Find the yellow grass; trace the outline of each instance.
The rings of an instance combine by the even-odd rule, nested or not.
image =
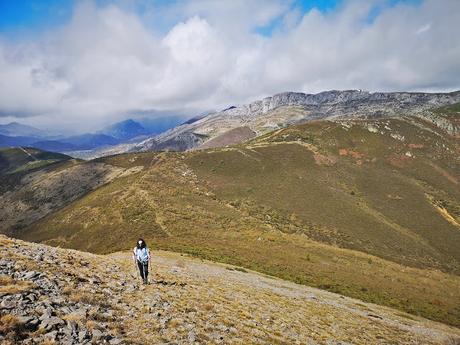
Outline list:
[[[13,294],[21,293],[32,289],[36,286],[33,282],[27,281],[16,280],[8,276],[4,275],[0,275],[0,293]]]

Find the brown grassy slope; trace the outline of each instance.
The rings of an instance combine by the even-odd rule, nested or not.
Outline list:
[[[23,305],[29,292],[40,298],[36,305],[49,302],[57,316],[68,323],[60,328],[70,327],[74,321],[80,329],[89,329],[93,336],[92,343],[103,343],[95,338],[95,330],[112,333],[125,344],[193,343],[210,344],[334,344],[341,343],[364,344],[453,344],[460,338],[460,329],[448,326],[387,308],[274,278],[233,266],[208,262],[181,254],[152,250],[153,269],[150,275],[151,285],[140,285],[135,277],[130,252],[118,252],[107,256],[50,247],[0,236],[0,262],[13,262],[16,277],[32,270],[44,274],[56,284],[52,296],[48,295],[42,280],[31,285],[25,280],[13,280],[0,274],[0,293],[5,300],[22,292],[24,299],[14,298],[18,306]],[[14,333],[19,320],[4,308],[0,313],[0,334]],[[41,344],[41,328],[35,332],[23,332],[24,343],[32,339]],[[29,311],[21,314],[40,317],[44,309],[29,307]],[[414,277],[422,279],[424,272],[413,269]],[[69,314],[68,306],[74,306],[78,301],[77,310]],[[62,338],[55,343],[65,343]]]
[[[257,135],[257,134],[248,127],[242,126],[244,127],[238,127],[230,130],[222,134],[207,141],[198,148],[202,149],[228,146],[237,144],[253,138]]]
[[[132,173],[132,171],[99,162],[83,162],[75,160],[66,160],[30,169],[22,169],[14,173],[0,175],[0,233],[14,235],[26,226],[70,203],[80,197],[117,177]]]
[[[458,273],[460,256],[458,249],[460,242],[458,202],[460,196],[456,172],[460,171],[456,153],[458,146],[453,140],[417,127],[418,123],[409,123],[404,120],[384,120],[386,121],[345,122],[349,128],[331,122],[317,122],[286,129],[256,140],[246,146],[234,149],[197,152],[188,157],[187,162],[197,175],[218,198],[224,200],[282,231],[304,233],[311,238],[353,249],[361,250],[398,262],[415,266],[431,266]]]
[[[44,151],[33,148],[26,147],[22,148],[0,148],[0,193],[2,194],[12,189],[19,184],[22,178],[28,174],[38,170],[48,169],[57,170],[60,166],[64,166],[74,161],[68,156],[57,153]]]
[[[22,236],[27,239],[103,253],[130,247],[140,235],[158,247],[185,252],[211,259],[240,265],[294,281],[320,287],[373,302],[394,306],[410,312],[457,325],[460,319],[458,277],[430,270],[420,270],[420,275],[393,262],[423,268],[439,268],[447,272],[458,273],[459,261],[458,195],[456,142],[438,133],[437,129],[415,119],[344,122],[316,122],[275,132],[238,147],[183,153],[137,153],[100,159],[108,164],[125,168],[142,165],[146,169],[135,174],[118,179],[100,188],[27,229]]]

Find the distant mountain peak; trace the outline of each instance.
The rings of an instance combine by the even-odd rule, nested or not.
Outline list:
[[[124,125],[137,126],[142,127],[141,124],[132,119],[128,119],[121,121],[111,126],[114,126],[119,125],[117,126]]]
[[[114,137],[121,140],[125,140],[133,138],[139,136],[148,134],[148,132],[141,124],[137,122],[132,119],[127,119],[104,128],[100,133]]]
[[[39,129],[29,125],[22,124],[18,122],[14,121],[4,125],[0,125],[0,134],[9,136],[14,137],[24,136],[35,137],[44,137],[48,135],[46,131]]]

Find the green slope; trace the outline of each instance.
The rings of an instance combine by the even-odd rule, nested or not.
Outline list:
[[[58,162],[71,159],[71,157],[63,154],[44,151],[38,149],[26,147],[22,147],[20,148],[0,148],[0,175],[5,174],[9,174],[28,171]]]

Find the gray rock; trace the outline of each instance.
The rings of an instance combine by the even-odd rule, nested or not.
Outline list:
[[[25,298],[30,301],[33,302],[37,300],[37,296],[34,294],[31,293],[27,295],[26,294]]]
[[[193,331],[189,331],[188,335],[187,339],[188,338],[189,343],[194,343],[196,340],[196,333],[192,330]]]
[[[51,302],[54,307],[58,307],[62,305],[65,302],[64,299],[63,299],[59,297],[55,297],[51,299]]]
[[[19,323],[23,324],[28,330],[36,330],[40,321],[39,321],[37,317],[31,316],[17,316]]]
[[[75,340],[73,338],[67,337],[65,338],[60,340],[59,343],[62,345],[71,345],[76,344]]]
[[[78,330],[78,324],[74,321],[68,321],[67,323],[67,327],[66,328],[71,332],[69,333],[77,334]]]
[[[65,314],[69,314],[73,312],[72,311],[70,307],[68,306],[64,306],[60,308],[60,311]]]
[[[81,330],[78,334],[78,338],[79,342],[83,342],[85,339],[89,339],[90,337],[90,336],[89,332],[85,329],[86,330]]]
[[[61,325],[63,325],[66,323],[61,319],[57,317],[53,316],[52,317],[46,318],[43,319],[40,325],[40,328],[42,328],[48,331],[56,328]]]
[[[37,277],[41,274],[40,273],[35,271],[32,271],[28,272],[22,277],[27,280],[32,280],[32,279]]]
[[[52,340],[56,340],[58,335],[58,331],[55,330],[55,331],[48,332],[45,336],[47,338]]]
[[[17,316],[18,322],[22,324],[26,324],[34,319],[34,317],[30,316]]]
[[[51,308],[50,307],[46,307],[46,308],[42,314],[39,319],[42,320],[48,319],[52,317],[52,313],[53,313]]]
[[[17,302],[10,300],[3,300],[0,304],[0,308],[3,309],[14,309],[18,303],[19,302]]]
[[[103,337],[103,333],[99,330],[98,329],[94,329],[92,332],[93,340],[99,340]]]

